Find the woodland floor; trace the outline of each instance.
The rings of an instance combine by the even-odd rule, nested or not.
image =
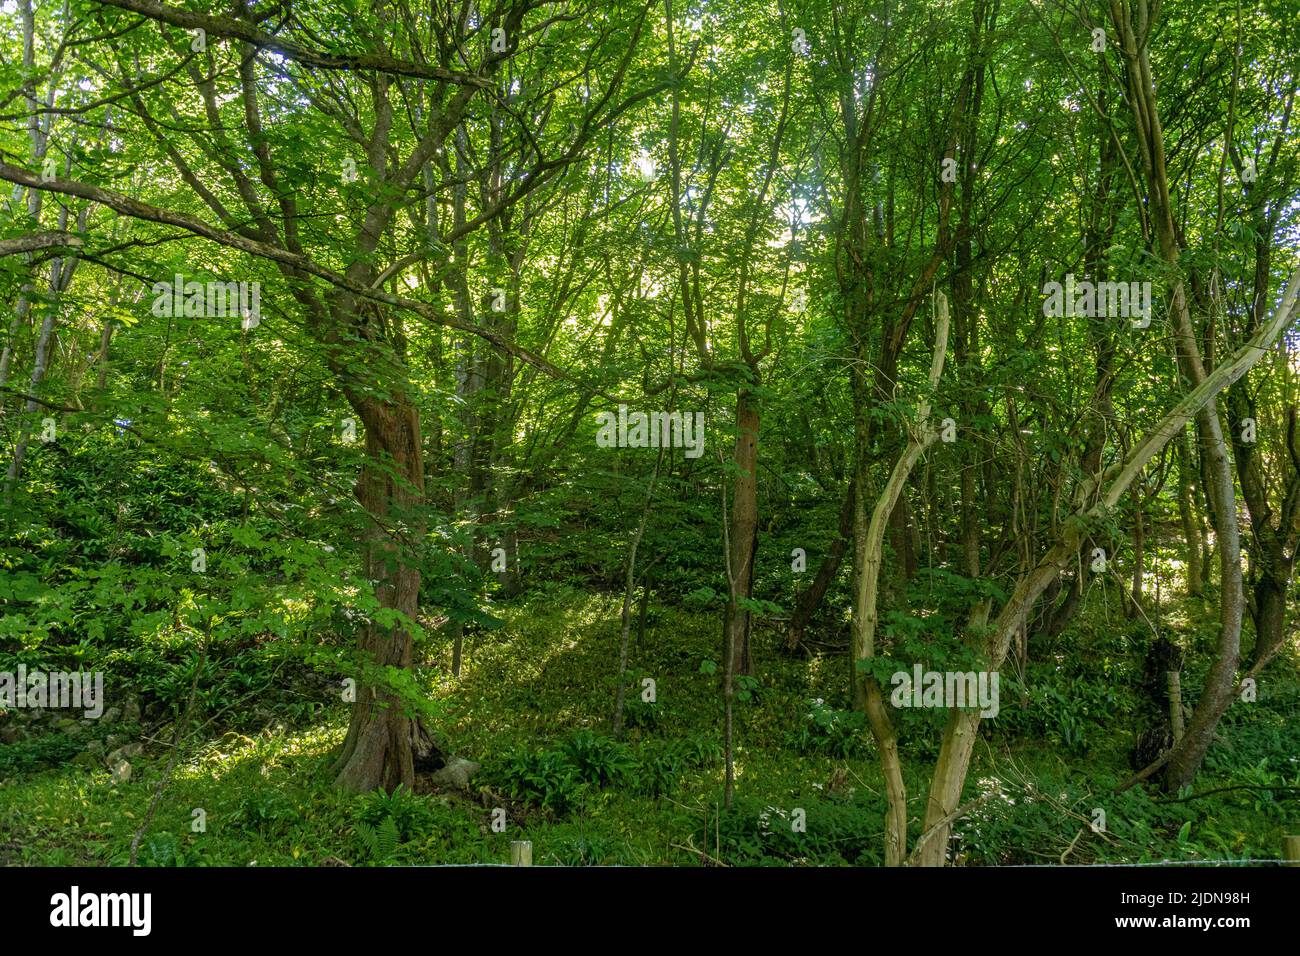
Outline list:
[[[737,796],[733,810],[722,812],[717,678],[706,672],[716,654],[717,616],[653,606],[643,647],[635,649],[629,727],[622,744],[607,735],[613,692],[611,673],[619,633],[617,598],[552,587],[524,603],[497,605],[505,627],[468,638],[459,682],[430,676],[449,673],[450,643],[436,636],[425,647],[429,691],[442,714],[441,733],[456,753],[483,763],[468,792],[346,796],[331,787],[329,754],[342,742],[347,710],[323,683],[304,682],[294,695],[251,688],[252,699],[299,702],[233,706],[188,744],[139,850],[143,865],[499,864],[508,861],[511,840],[528,838],[538,865],[879,865],[882,858],[882,787],[874,753],[846,705],[841,654],[795,659],[778,653],[776,632],[760,627],[755,636],[759,680],[738,718]],[[1129,775],[1134,676],[1118,670],[1121,643],[1141,630],[1095,600],[1044,662],[1028,667],[1023,685],[1003,683],[1002,712],[983,735],[966,797],[992,794],[956,827],[957,860],[964,865],[1276,859],[1283,834],[1300,825],[1300,686],[1267,681],[1267,674],[1297,673],[1282,661],[1267,673],[1255,704],[1234,705],[1194,789],[1236,788],[1182,803],[1141,787],[1111,796],[1110,789]],[[122,722],[86,731],[144,743],[129,780],[118,784],[71,727],[0,745],[0,864],[123,865],[167,763],[170,731],[149,733]],[[938,741],[938,716],[912,713],[900,725],[914,816],[922,812],[924,784]],[[1168,621],[1205,620],[1207,610],[1167,605]],[[655,678],[656,703],[640,701],[641,676]],[[789,823],[798,807],[806,812],[806,832],[796,833]],[[506,809],[506,830],[491,827],[494,806]],[[1105,809],[1106,831],[1091,829],[1095,808]],[[194,809],[206,813],[206,830],[193,833]],[[1188,670],[1185,686],[1199,687],[1200,671]],[[1069,646],[1093,648],[1090,654],[1055,652]]]

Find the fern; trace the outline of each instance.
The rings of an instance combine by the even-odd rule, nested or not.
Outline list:
[[[358,822],[355,829],[369,858],[374,862],[379,863],[385,862],[393,856],[400,842],[400,833],[397,825],[392,816],[385,816],[381,823],[376,827],[363,822]]]

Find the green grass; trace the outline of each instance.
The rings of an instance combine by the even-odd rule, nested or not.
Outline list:
[[[778,655],[775,637],[760,628],[755,633],[761,680],[753,700],[738,705],[737,803],[730,813],[717,812],[722,790],[717,676],[701,672],[701,662],[716,660],[719,628],[713,616],[661,607],[632,664],[636,675],[655,678],[657,701],[644,705],[634,684],[632,722],[621,746],[607,740],[619,630],[616,598],[558,590],[541,599],[500,608],[505,627],[467,639],[461,678],[449,678],[450,645],[438,637],[425,646],[428,689],[447,715],[440,729],[457,753],[483,763],[473,794],[347,796],[332,788],[327,767],[347,724],[342,703],[326,706],[323,717],[249,735],[233,732],[189,744],[139,851],[145,865],[469,864],[507,862],[511,839],[532,840],[535,864],[699,865],[709,857],[734,864],[880,864],[883,796],[873,749],[819,741],[807,725],[811,698],[827,709],[844,708],[844,665],[836,658],[802,661]],[[1125,706],[1095,694],[1068,725],[1061,743],[1002,732],[982,738],[966,797],[989,796],[957,826],[963,863],[1056,863],[1068,849],[1068,863],[1277,857],[1282,833],[1300,830],[1300,794],[1283,790],[1236,790],[1184,803],[1156,803],[1160,795],[1137,788],[1113,797],[1109,788],[1127,775],[1125,726],[1104,708]],[[0,864],[123,865],[167,761],[160,749],[134,763],[131,781],[115,785],[107,771],[68,763],[44,770],[12,769],[0,785]],[[1259,703],[1231,711],[1195,789],[1300,786],[1300,687],[1266,684]],[[902,728],[915,840],[936,733],[936,715],[906,715]],[[1086,673],[1061,682],[1052,713],[1089,699]],[[507,810],[506,832],[493,832],[490,813],[498,804]],[[565,800],[543,801],[542,785],[565,788]],[[1088,826],[1098,806],[1107,813],[1104,835]],[[796,807],[806,814],[806,833],[790,829]],[[196,808],[206,814],[206,832],[191,831]],[[1004,690],[1003,714],[1022,705]],[[522,781],[525,766],[544,784]]]

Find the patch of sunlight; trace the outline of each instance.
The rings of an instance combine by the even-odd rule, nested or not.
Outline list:
[[[821,686],[828,673],[833,680],[842,675],[845,665],[841,655],[816,655],[808,661],[809,672],[808,681],[809,686]]]
[[[976,782],[980,794],[995,797],[1010,805],[1015,805],[1016,801],[1004,790],[1002,781],[995,777],[982,777]]]
[[[282,597],[280,603],[288,622],[303,620],[309,615],[313,608],[313,602],[307,599],[299,598]]]
[[[1186,591],[1187,577],[1185,561],[1172,557],[1162,556],[1160,562],[1150,567],[1142,578],[1142,594],[1154,601],[1158,598],[1167,599],[1177,593],[1176,587]]]
[[[735,748],[733,755],[733,760],[734,776],[737,783],[743,780],[746,775],[746,766],[739,748]],[[723,769],[720,778],[725,775],[725,763],[723,763]]]
[[[179,779],[198,779],[218,781],[228,774],[253,761],[260,761],[265,771],[285,760],[297,757],[320,757],[341,744],[345,732],[343,727],[318,726],[284,733],[264,733],[253,738],[231,730],[217,740],[209,742],[196,757],[177,768],[176,775]]]

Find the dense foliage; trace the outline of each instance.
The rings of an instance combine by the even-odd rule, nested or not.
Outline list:
[[[1300,651],[1293,622],[1300,537],[1300,131],[1300,9],[1295,0],[1162,4],[1155,0],[665,0],[242,1],[216,9],[195,0],[2,0],[0,78],[0,674],[103,674],[103,713],[0,699],[0,863],[190,865],[503,862],[512,840],[532,839],[539,864],[919,865],[1277,859],[1283,835],[1300,830]],[[913,673],[993,677],[993,703],[912,697]]]

